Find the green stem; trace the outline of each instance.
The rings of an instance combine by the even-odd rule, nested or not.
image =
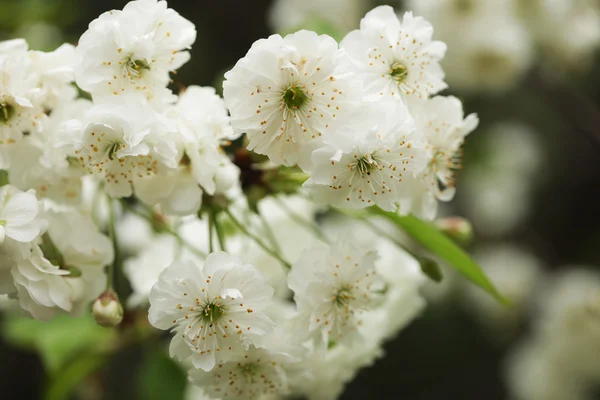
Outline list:
[[[330,241],[319,228],[316,224],[311,221],[307,220],[301,216],[295,213],[295,211],[291,210],[287,204],[277,197],[273,197],[278,204],[283,210],[287,212],[290,218],[300,225],[306,228],[317,236],[321,240],[326,243],[330,243]]]
[[[209,249],[209,253],[213,253],[214,252],[214,248],[213,244],[214,240],[213,241],[214,227],[214,213],[212,210],[209,212],[208,225],[208,233]]]
[[[365,223],[370,229],[379,234],[385,237],[413,257],[418,261],[420,261],[422,257],[415,253],[409,249],[395,237],[391,234],[378,226],[372,221],[367,217],[370,215],[364,212],[354,211],[349,211],[341,209],[336,208],[335,211],[345,215],[353,217],[358,219]],[[373,211],[372,214],[381,215],[385,217],[387,215],[382,215],[380,211],[385,212],[377,207],[372,207]]]
[[[160,232],[168,234],[176,238],[181,245],[186,247],[192,252],[200,257],[204,258],[208,255],[202,251],[198,249],[188,242],[182,238],[180,236],[177,232],[173,231],[170,227],[165,224],[163,224],[160,229]],[[147,215],[133,207],[123,200],[121,200],[122,206],[128,211],[145,219],[153,226],[155,222],[151,215]]]
[[[213,213],[213,218],[214,222],[218,240],[219,241],[219,245],[222,251],[226,251],[225,240],[224,234],[221,226],[218,220],[216,211],[212,210],[214,211],[210,211]]]
[[[118,242],[116,234],[115,225],[115,217],[114,204],[112,199],[109,199],[108,202],[109,215],[108,224],[108,232],[114,251],[114,261],[108,267],[107,273],[106,290],[113,290],[115,282],[115,270],[117,267],[117,263],[119,263],[120,257],[118,246]]]
[[[259,211],[257,214],[261,220],[262,224],[264,227],[266,234],[268,237],[275,251],[280,252],[281,252],[281,249],[273,231],[270,226],[263,214]]]
[[[287,269],[291,269],[291,264],[285,260],[276,252],[266,245],[263,241],[253,234],[246,229],[246,227],[236,219],[228,208],[225,212],[236,226],[247,236],[252,239],[262,248],[269,254],[281,262]]]

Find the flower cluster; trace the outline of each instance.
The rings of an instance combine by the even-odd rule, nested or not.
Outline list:
[[[409,12],[399,18],[390,6],[376,7],[339,43],[332,37],[304,30],[285,36],[275,35],[257,41],[225,76],[222,99],[214,88],[190,86],[176,93],[171,85],[178,69],[190,59],[189,49],[196,39],[196,27],[161,0],[135,0],[92,21],[76,47],[65,45],[51,53],[29,51],[24,40],[0,42],[0,166],[8,182],[0,190],[0,294],[17,301],[23,313],[46,320],[59,311],[74,315],[90,309],[98,324],[110,327],[129,320],[118,298],[126,295],[121,276],[126,275],[133,293],[126,301],[127,313],[145,315],[154,328],[171,331],[170,354],[189,370],[189,380],[214,399],[260,399],[273,394],[335,399],[360,368],[371,364],[383,353],[382,346],[418,314],[425,304],[419,292],[425,280],[419,256],[406,253],[395,240],[396,227],[364,210],[375,206],[395,217],[411,213],[430,220],[436,217],[438,201],[448,201],[455,195],[455,172],[461,165],[461,144],[478,123],[476,115],[465,116],[460,99],[438,94],[447,87],[441,65],[447,45],[433,39],[433,25]],[[380,229],[394,231],[384,239]]]
[[[322,203],[338,207],[358,209],[374,205],[390,211],[400,208],[401,213],[413,213],[430,218],[435,217],[437,200],[449,200],[454,194],[454,171],[460,167],[460,147],[464,139],[478,124],[476,115],[464,116],[461,102],[454,97],[434,96],[447,86],[440,63],[446,51],[446,44],[432,39],[433,27],[421,17],[415,17],[409,11],[400,20],[391,7],[381,6],[369,12],[361,21],[360,29],[350,32],[339,45],[329,36],[303,31],[283,37],[276,35],[257,41],[248,52],[224,78],[224,100],[230,111],[234,132],[248,134],[249,149],[268,156],[271,161],[286,165],[298,164],[310,177],[304,186]]]

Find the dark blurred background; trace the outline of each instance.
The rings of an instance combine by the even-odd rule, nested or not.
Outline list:
[[[481,122],[480,128],[469,138],[465,151],[465,172],[477,161],[478,148],[484,142],[487,129],[498,121],[520,122],[530,126],[544,152],[543,164],[534,178],[536,183],[528,213],[506,239],[523,245],[543,261],[548,271],[567,265],[600,265],[600,67],[596,61],[587,72],[557,81],[549,80],[533,69],[518,87],[508,93],[492,96],[472,95],[467,97],[456,94],[465,101],[466,112],[478,112]],[[508,345],[492,342],[464,308],[456,306],[456,298],[451,296],[430,306],[425,313],[386,346],[387,355],[372,367],[362,371],[354,382],[349,385],[342,399],[448,399],[499,400],[507,398],[502,369]],[[245,54],[254,41],[272,33],[266,21],[270,0],[230,0],[208,1],[170,0],[169,5],[195,24],[198,32],[191,59],[177,74],[175,85],[220,85],[223,73]],[[76,44],[78,36],[85,31],[89,22],[106,10],[122,8],[126,2],[121,0],[0,0],[0,36],[4,39],[23,35],[28,37],[33,49],[52,50],[64,41]],[[45,383],[42,361],[36,354],[10,346],[0,338],[0,399],[38,399],[43,392]],[[140,374],[148,373],[140,348],[132,346],[115,358],[93,378],[85,383],[94,386],[94,378],[110,383],[103,399],[145,399],[157,384],[149,383],[149,388],[140,390]],[[179,382],[183,377],[179,372],[166,369],[157,390],[168,380]],[[455,200],[450,212],[463,216],[469,206]],[[489,238],[475,226],[479,244],[494,240]],[[172,393],[167,399],[178,399],[177,393]],[[529,328],[526,323],[518,329],[525,331]],[[460,176],[457,190],[461,191]]]

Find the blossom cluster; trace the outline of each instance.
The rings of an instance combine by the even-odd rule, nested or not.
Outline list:
[[[399,18],[390,6],[376,7],[339,43],[331,37],[304,30],[286,36],[274,35],[257,41],[225,76],[222,99],[214,88],[190,86],[176,93],[172,86],[176,73],[190,58],[189,50],[196,37],[195,26],[161,0],[135,0],[92,21],[76,47],[65,45],[50,54],[28,50],[24,40],[0,42],[0,164],[9,183],[0,188],[0,294],[8,294],[27,315],[47,320],[60,311],[79,315],[97,298],[92,311],[103,326],[119,323],[123,315],[114,286],[114,273],[126,274],[134,294],[126,300],[129,311],[147,311],[151,326],[172,332],[169,353],[189,370],[189,378],[212,399],[255,399],[292,394],[318,399],[336,398],[358,370],[383,354],[382,345],[415,317],[425,304],[419,290],[425,280],[418,260],[398,247],[393,239],[380,238],[379,231],[397,229],[369,215],[360,220],[344,215],[370,207],[434,219],[438,201],[448,201],[455,195],[455,172],[461,165],[461,144],[479,122],[474,114],[465,116],[460,99],[438,94],[447,87],[441,65],[447,45],[433,39],[433,25],[409,12]],[[342,210],[317,225],[316,214],[331,208]]]
[[[450,200],[454,194],[454,171],[460,167],[460,147],[466,135],[476,128],[479,119],[474,115],[464,116],[462,104],[456,97],[434,96],[447,87],[440,62],[446,51],[446,44],[433,40],[433,27],[425,20],[408,12],[400,20],[391,7],[381,6],[371,11],[362,19],[360,29],[351,32],[338,44],[330,36],[301,31],[283,38],[277,34],[257,41],[232,70],[225,74],[224,96],[235,132],[245,132],[249,141],[249,149],[268,156],[272,162],[287,165],[297,164],[311,177],[304,185],[319,202],[337,207],[358,209],[374,205],[389,211],[412,213],[429,218],[435,217],[437,200]]]

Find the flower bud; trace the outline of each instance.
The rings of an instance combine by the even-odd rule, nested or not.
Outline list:
[[[240,169],[234,164],[230,162],[220,164],[218,167],[214,178],[215,184],[215,194],[223,194],[233,187],[239,182],[240,176]]]
[[[469,243],[473,237],[473,231],[471,223],[467,220],[463,218],[459,217],[450,217],[446,218],[443,218],[436,221],[436,224],[439,229],[458,243],[465,244]]]
[[[92,313],[97,323],[102,326],[107,327],[113,327],[119,325],[123,318],[123,308],[116,293],[111,290],[107,290],[96,299],[92,307]]]

